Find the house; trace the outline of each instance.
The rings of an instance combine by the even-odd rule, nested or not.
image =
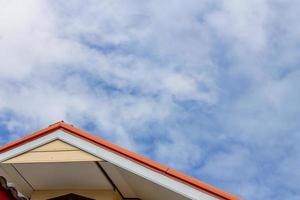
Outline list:
[[[215,200],[219,199],[228,200],[237,200],[237,197],[200,181],[157,163],[90,134],[64,122],[59,122],[0,148],[0,176],[3,176],[8,182],[12,183],[18,192],[28,199],[35,200],[138,200]],[[14,200],[3,186],[0,195],[8,194],[10,200]]]

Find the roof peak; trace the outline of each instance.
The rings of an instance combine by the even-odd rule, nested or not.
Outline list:
[[[73,124],[67,123],[63,120],[59,121],[49,125],[48,127],[60,125],[68,125],[73,126]]]
[[[156,162],[139,155],[112,143],[95,136],[87,132],[75,127],[71,124],[67,123],[63,121],[60,121],[50,125],[46,128],[42,129],[16,141],[0,147],[0,154],[7,151],[31,141],[37,139],[53,132],[60,129],[103,147],[109,150],[131,159],[154,170],[158,171],[163,174],[174,178],[182,181],[199,189],[207,192],[224,199],[231,200],[235,200],[240,199],[226,192],[214,187],[200,181],[196,179],[162,165]]]

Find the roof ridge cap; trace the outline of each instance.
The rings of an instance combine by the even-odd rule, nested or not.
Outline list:
[[[48,127],[55,126],[59,125],[60,126],[63,124],[67,124],[62,120],[60,121],[59,121],[49,125]]]

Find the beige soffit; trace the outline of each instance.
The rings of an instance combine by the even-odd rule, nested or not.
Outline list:
[[[37,163],[58,162],[67,162],[90,161],[101,161],[103,160],[82,150],[78,148],[68,144],[60,140],[56,140],[54,141],[49,143],[22,154],[7,160],[1,163],[11,164],[20,163]]]

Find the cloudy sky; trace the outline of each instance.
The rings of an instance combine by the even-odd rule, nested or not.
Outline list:
[[[14,1],[0,0],[0,145],[57,122],[63,120],[76,126],[206,182],[249,200],[295,200],[300,198],[300,58],[300,24],[299,20],[300,0],[186,0],[152,1],[130,0],[126,1],[102,0],[43,1],[39,0]]]

